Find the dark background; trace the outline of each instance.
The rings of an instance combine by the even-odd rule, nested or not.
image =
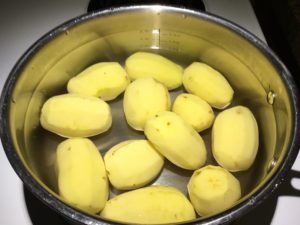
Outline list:
[[[260,24],[260,25],[268,43],[269,47],[275,51],[289,69],[293,75],[299,87],[300,85],[300,40],[300,0],[250,0]]]

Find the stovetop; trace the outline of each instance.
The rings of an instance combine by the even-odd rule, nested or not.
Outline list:
[[[87,0],[54,0],[50,1],[44,0],[29,0],[25,1],[19,0],[11,0],[4,3],[0,3],[0,26],[1,30],[0,41],[0,90],[1,90],[5,80],[14,64],[22,54],[32,43],[49,30],[67,20],[96,8],[105,7],[111,1]],[[1,145],[0,146],[0,176],[1,180],[0,191],[0,224],[7,225],[65,225],[68,223],[64,219],[46,206],[32,195],[23,185],[15,173],[7,160]],[[266,225],[275,225],[298,224],[300,209],[300,154],[298,157],[291,171],[288,175],[285,182],[280,186],[276,193],[269,198],[255,209],[240,219],[232,223],[234,225],[251,225],[255,224]],[[264,41],[266,41],[255,16],[249,0],[191,0],[187,6],[196,9],[205,10],[228,19],[242,26],[250,31]],[[181,0],[166,1],[179,5],[188,2]],[[117,5],[125,1],[113,1]],[[162,2],[160,1],[145,1],[146,2]],[[139,2],[136,0],[132,0],[129,2]]]

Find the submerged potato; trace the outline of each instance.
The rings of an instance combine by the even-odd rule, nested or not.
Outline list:
[[[188,124],[176,114],[173,112],[164,111],[156,114],[155,116],[148,120],[145,126],[145,134],[148,139],[160,153],[173,163],[178,166],[185,169],[194,170],[199,168],[205,164],[206,158],[206,148],[203,140],[199,134]]]
[[[231,103],[233,96],[234,92],[230,85],[223,75],[211,67],[204,63],[194,62],[184,70],[183,80],[183,84],[186,90],[190,93],[194,94],[198,96],[209,103],[213,107],[220,109],[227,107]]]
[[[141,187],[145,185],[151,181],[158,175],[162,168],[164,163],[164,159],[162,155],[160,155],[148,141],[144,140],[128,140],[120,143],[111,148],[105,155],[104,160],[108,176],[111,184],[116,188],[122,190],[128,190],[135,189]]]
[[[69,80],[67,87],[69,93],[76,93],[81,94],[98,97],[106,101],[115,99],[119,95],[123,92],[129,83],[129,79],[126,72],[120,64],[116,62],[102,62],[91,66],[86,69],[80,73],[76,76]]]
[[[252,165],[255,159],[257,153],[258,147],[259,138],[258,131],[258,127],[254,116],[251,111],[247,108],[242,106],[237,106],[232,108],[222,111],[216,118],[212,131],[212,152],[214,157],[218,163],[223,167],[232,172],[246,170]]]
[[[69,203],[74,206],[92,213],[97,213],[103,209],[108,198],[108,181],[103,160],[96,146],[89,139],[83,138],[72,138],[64,141],[58,145],[57,150],[56,161],[58,176],[58,184],[59,194]]]
[[[193,207],[186,197],[179,191],[173,187],[159,186],[151,186],[124,193],[109,200],[100,215],[105,218],[122,222],[144,224],[159,224],[181,222],[195,219],[196,217]]]
[[[157,54],[144,52],[138,52],[128,57],[125,63],[127,72],[130,78],[130,79],[134,80],[140,78],[147,77],[151,77],[165,85],[169,90],[179,87],[182,83],[182,79],[183,71],[182,67],[178,65],[164,57]]]
[[[172,110],[174,112],[178,115],[185,121],[188,123],[198,132],[202,131],[208,128],[213,124],[214,118],[214,113],[212,109],[209,104],[196,95],[188,94],[179,94],[181,95],[177,96],[174,102]]]
[[[124,109],[125,116],[128,123],[133,129],[140,130],[144,130],[144,127],[147,120],[158,112],[168,110],[170,109],[170,97],[168,92],[166,88],[162,84],[157,82],[152,78],[141,78],[132,82],[127,88],[124,95],[123,105]]]
[[[45,102],[42,108],[41,113],[40,121],[43,128],[50,131],[62,136],[67,137],[87,137],[96,135],[104,132],[108,130],[112,123],[112,117],[110,108],[108,104],[99,98],[75,94],[65,94],[61,95],[52,97]]]
[[[226,209],[231,207],[241,196],[241,190],[239,181],[231,174],[226,170],[218,166],[207,166],[195,171],[188,184],[188,191],[190,199],[195,209],[200,216],[206,216],[220,212]]]

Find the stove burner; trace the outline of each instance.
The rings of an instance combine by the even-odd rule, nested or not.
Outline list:
[[[205,11],[205,7],[202,0],[124,0],[116,0],[112,1],[106,0],[91,0],[88,7],[88,12],[99,10],[106,8],[122,6],[131,5],[153,4],[161,4],[166,5],[183,7],[192,9]]]

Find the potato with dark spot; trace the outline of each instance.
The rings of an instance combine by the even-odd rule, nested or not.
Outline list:
[[[194,207],[197,212],[200,216],[208,216],[220,212],[229,208],[241,197],[241,189],[239,181],[231,174],[225,169],[218,166],[212,166],[210,165],[195,171],[188,184],[188,190],[189,196]]]
[[[147,138],[160,153],[173,163],[178,166],[185,169],[194,170],[199,168],[205,164],[206,160],[206,149],[205,144],[201,136],[187,123],[179,116],[173,112],[164,111],[158,113],[153,117],[149,119],[146,123],[144,132]]]
[[[126,119],[128,123],[133,129],[143,131],[146,121],[157,113],[161,111],[170,110],[170,97],[167,89],[160,83],[156,81],[152,78],[141,78],[132,82],[127,88],[124,95],[123,106]]]

